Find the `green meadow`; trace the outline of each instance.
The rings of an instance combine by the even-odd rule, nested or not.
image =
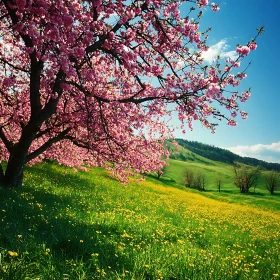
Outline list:
[[[173,180],[180,183],[181,185],[185,185],[185,176],[186,170],[191,170],[195,173],[202,172],[206,177],[206,191],[202,192],[198,194],[217,200],[232,203],[238,203],[242,205],[255,205],[261,208],[269,210],[280,210],[280,191],[276,191],[274,195],[270,195],[265,186],[264,175],[269,171],[262,171],[259,179],[256,188],[251,188],[249,194],[241,194],[238,189],[234,184],[234,175],[232,166],[219,162],[212,161],[205,159],[205,162],[201,162],[200,160],[183,162],[183,161],[169,159],[169,165],[166,169],[166,171],[162,178],[164,180]],[[221,192],[218,192],[216,180],[217,178],[221,178]]]
[[[49,163],[39,164],[27,169],[23,188],[19,190],[0,190],[1,199],[0,220],[0,279],[43,279],[144,279],[277,279],[280,274],[280,212],[279,192],[272,196],[263,189],[256,189],[256,193],[241,195],[231,182],[232,172],[229,166],[213,162],[203,163],[200,159],[190,162],[171,160],[164,176],[158,180],[151,176],[144,181],[132,179],[126,187],[110,177],[108,173],[101,169],[91,169],[87,172],[75,172],[71,169]],[[186,167],[196,170],[203,168],[207,173],[208,181],[205,193],[185,188],[182,179]],[[217,173],[221,174],[225,182],[220,193],[215,189],[214,179]]]

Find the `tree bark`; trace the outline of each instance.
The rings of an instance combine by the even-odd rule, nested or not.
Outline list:
[[[4,176],[3,166],[2,168],[2,164],[0,161],[0,188],[3,184]]]
[[[10,156],[7,166],[7,167],[3,180],[2,179],[4,188],[20,188],[22,185],[23,177],[24,159],[24,155],[19,155],[15,154],[14,156]]]
[[[39,130],[40,124],[30,122],[22,131],[21,137],[18,143],[12,148],[7,165],[3,180],[3,186],[9,188],[17,188],[21,187],[23,178],[23,171],[26,160],[27,154],[32,142],[33,141],[37,131]]]

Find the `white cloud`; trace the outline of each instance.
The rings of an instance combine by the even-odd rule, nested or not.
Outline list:
[[[280,163],[280,141],[278,142],[272,143],[268,145],[262,144],[257,144],[250,146],[238,146],[226,148],[226,149],[231,151],[241,156],[250,157],[262,160],[269,162]]]
[[[222,58],[229,58],[233,60],[235,60],[238,56],[236,52],[237,51],[229,51],[230,46],[226,43],[226,39],[223,39],[214,45],[210,47],[209,48],[207,51],[202,52],[202,59],[203,57],[205,62],[211,63],[216,60],[218,55]]]

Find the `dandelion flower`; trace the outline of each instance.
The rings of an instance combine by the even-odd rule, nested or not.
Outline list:
[[[17,252],[9,251],[8,250],[8,255],[10,255],[12,257],[17,257],[18,255],[18,253]]]

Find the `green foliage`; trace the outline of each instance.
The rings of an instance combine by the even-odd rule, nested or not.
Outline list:
[[[279,186],[280,181],[280,177],[279,173],[274,172],[270,172],[265,175],[265,182],[267,190],[271,193],[269,194],[274,194],[276,190]]]
[[[195,173],[191,170],[187,169],[185,172],[185,183],[186,187],[196,189],[200,191],[205,191],[206,181],[207,180],[206,177],[205,173],[204,173],[200,171]]]
[[[234,184],[239,188],[241,193],[248,193],[250,188],[253,187],[255,188],[257,185],[260,174],[260,170],[257,168],[249,168],[246,166],[239,167],[235,166],[234,167],[234,176],[235,174],[234,180]]]

